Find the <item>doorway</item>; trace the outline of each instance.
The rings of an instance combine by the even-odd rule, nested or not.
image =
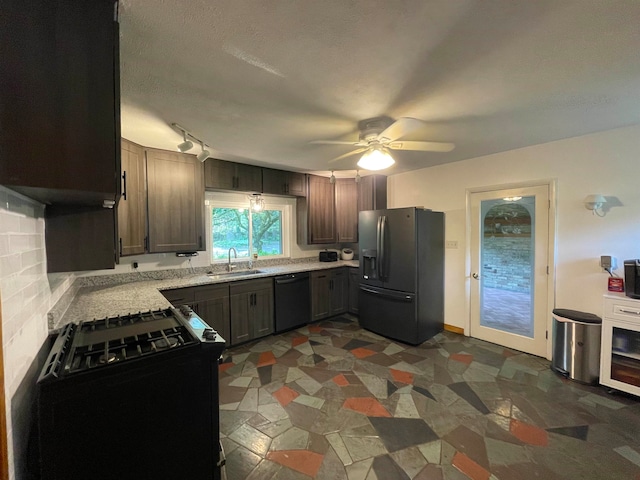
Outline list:
[[[470,193],[470,259],[471,273],[470,304],[470,336],[542,357],[547,356],[547,334],[549,269],[550,261],[549,248],[550,185],[540,185]]]

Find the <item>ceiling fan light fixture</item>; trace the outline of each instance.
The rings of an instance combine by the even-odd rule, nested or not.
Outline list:
[[[382,170],[390,167],[395,164],[395,160],[391,156],[385,149],[377,148],[373,148],[366,151],[357,163],[357,166],[366,170]]]

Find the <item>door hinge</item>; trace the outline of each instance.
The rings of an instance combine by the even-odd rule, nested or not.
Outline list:
[[[545,339],[548,339],[548,331],[545,331]]]

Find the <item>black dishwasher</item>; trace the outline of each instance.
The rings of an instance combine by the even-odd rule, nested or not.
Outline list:
[[[310,297],[309,272],[303,272],[279,276],[275,278],[275,330],[277,333],[301,326],[309,323],[311,311],[310,308]]]

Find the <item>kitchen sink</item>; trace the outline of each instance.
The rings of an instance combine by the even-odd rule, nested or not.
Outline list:
[[[262,270],[251,269],[253,270],[242,270],[230,272],[226,272],[215,274],[208,274],[208,277],[214,280],[230,278],[244,276],[249,276],[264,273]]]

